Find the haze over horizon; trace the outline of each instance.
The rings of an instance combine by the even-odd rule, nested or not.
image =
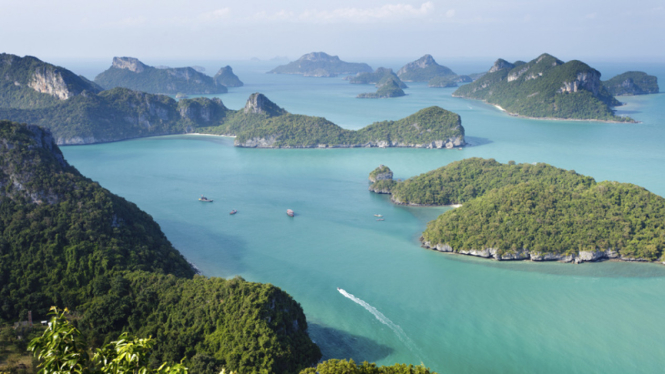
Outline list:
[[[1,52],[35,56],[42,59],[85,58],[109,59],[113,56],[131,56],[143,59],[213,59],[240,60],[255,57],[263,59],[285,56],[292,60],[311,51],[324,51],[347,61],[383,58],[419,57],[427,53],[438,59],[453,58],[529,59],[546,52],[565,60],[581,59],[664,62],[665,50],[660,48],[665,30],[665,4],[660,0],[633,2],[596,0],[581,2],[566,0],[555,2],[510,0],[498,2],[489,0],[461,1],[428,0],[360,1],[344,0],[312,3],[306,1],[272,2],[264,0],[230,1],[199,0],[187,2],[149,0],[138,3],[127,0],[94,2],[75,0],[57,2],[5,0],[0,5]]]

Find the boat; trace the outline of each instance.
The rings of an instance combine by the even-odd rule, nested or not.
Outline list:
[[[233,210],[228,214],[233,215],[237,213],[237,210],[233,209],[235,210]]]
[[[374,214],[375,217],[382,217],[382,215],[380,214]]]
[[[386,219],[381,218],[379,219],[375,220],[377,221],[383,221]]]
[[[338,286],[337,288],[338,292],[340,289]]]
[[[212,199],[208,199],[208,198],[202,195],[201,196],[198,200],[204,202],[213,202],[213,200]]]
[[[294,213],[293,210],[289,209],[287,209],[286,214],[291,217],[294,217]]]

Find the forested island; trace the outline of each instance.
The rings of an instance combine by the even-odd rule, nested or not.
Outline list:
[[[311,77],[334,77],[341,74],[355,74],[365,72],[372,73],[371,67],[364,63],[351,63],[340,60],[338,56],[332,56],[322,52],[312,52],[302,56],[297,60],[284,65],[279,66],[267,73],[272,74],[296,74]]]
[[[618,96],[641,95],[659,93],[659,88],[656,76],[649,75],[643,72],[635,71],[629,71],[602,82],[605,88],[613,95]]]
[[[502,164],[492,160],[470,158],[400,182],[394,181],[390,169],[383,165],[370,174],[371,191],[390,194],[394,203],[433,206],[463,204],[459,208],[446,212],[430,223],[420,239],[424,247],[444,252],[452,252],[502,260],[557,260],[567,262],[577,262],[616,259],[627,261],[665,261],[665,227],[661,224],[665,218],[665,199],[635,185],[615,182],[596,182],[593,178],[545,164]]]
[[[244,109],[237,111],[227,110],[222,119],[222,125],[198,128],[197,131],[203,133],[235,136],[234,145],[242,147],[273,148],[330,148],[379,147],[450,148],[465,145],[464,134],[460,116],[436,106],[423,109],[414,114],[400,120],[377,122],[358,130],[346,130],[324,118],[292,114],[279,107],[259,92],[251,95]]]
[[[137,59],[130,57],[114,57],[111,68],[97,75],[94,82],[106,89],[122,87],[154,94],[170,94],[174,95],[178,93],[193,94],[219,94],[228,92],[227,86],[222,83],[231,80],[235,85],[240,80],[228,69],[222,68],[214,78],[202,73],[191,67],[175,68],[159,68],[146,65]]]
[[[213,78],[215,82],[219,85],[227,87],[240,87],[245,84],[233,73],[231,66],[227,66],[223,67],[217,72]]]
[[[611,108],[621,105],[600,81],[601,73],[582,62],[575,60],[564,62],[548,54],[544,54],[527,63],[520,61],[510,63],[501,59],[497,60],[489,72],[473,82],[457,89],[452,96],[481,100],[498,106],[510,114],[534,118],[553,119],[597,120],[615,122],[635,122],[631,118],[616,116]]]
[[[36,126],[0,121],[0,250],[0,322],[25,320],[29,310],[35,320],[43,319],[51,304],[67,307],[77,315],[74,321],[91,349],[117,338],[122,331],[145,337],[151,336],[157,341],[151,357],[154,362],[184,362],[194,373],[217,374],[221,369],[242,372],[294,373],[315,364],[322,355],[307,333],[307,321],[300,305],[282,290],[271,285],[247,282],[240,278],[226,279],[199,276],[182,255],[174,248],[153,219],[134,204],[110,192],[81,174],[66,161],[48,131]]]
[[[405,96],[405,93],[399,85],[399,82],[391,77],[390,76],[387,80],[383,80],[377,84],[377,91],[373,93],[362,93],[357,96],[357,98],[388,98]]]
[[[390,80],[394,80],[398,84],[399,88],[403,89],[408,87],[393,71],[392,69],[380,67],[373,72],[365,72],[359,73],[354,76],[349,76],[345,78],[352,84],[371,84],[380,85]]]

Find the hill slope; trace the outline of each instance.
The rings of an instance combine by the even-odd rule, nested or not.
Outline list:
[[[100,92],[102,88],[82,76],[78,76],[67,69],[50,64],[30,56],[23,57],[2,53],[0,57],[0,92],[0,107],[7,108],[30,108],[45,107],[55,105],[62,101],[87,92],[93,93]]]
[[[96,76],[95,82],[106,89],[111,89],[117,87],[122,87],[155,94],[175,94],[179,93],[192,94],[217,94],[229,92],[225,86],[216,82],[213,78],[190,67],[176,68],[165,68],[161,69],[146,65],[137,59],[129,57],[113,57],[112,67]]]
[[[573,119],[630,122],[630,118],[615,116],[610,107],[620,105],[600,82],[600,73],[583,62],[574,60],[565,63],[548,54],[544,54],[526,64],[520,61],[513,64],[499,59],[488,73],[473,82],[458,88],[452,96],[482,100],[499,106],[512,114],[537,118]]]

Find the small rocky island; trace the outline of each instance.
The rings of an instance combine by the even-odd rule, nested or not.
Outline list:
[[[322,52],[313,52],[304,55],[297,60],[289,63],[286,65],[282,65],[268,72],[270,74],[295,74],[310,77],[334,77],[341,74],[355,74],[365,72],[372,72],[371,67],[364,63],[351,63],[340,60],[338,56],[332,56]]]
[[[635,122],[631,118],[616,116],[612,108],[621,105],[601,82],[599,72],[583,62],[576,60],[564,62],[548,54],[544,54],[527,63],[520,61],[512,63],[499,58],[486,74],[473,82],[458,88],[452,96],[480,100],[495,105],[512,115],[542,119],[594,120],[612,122]]]
[[[442,88],[457,87],[459,83],[466,83],[474,81],[470,76],[466,75],[456,75],[454,76],[441,76],[432,78],[428,82],[428,87]]]
[[[499,163],[492,159],[472,158],[455,162],[443,167],[400,182],[392,180],[393,174],[387,166],[382,165],[370,173],[370,191],[391,194],[392,201],[399,204],[439,206],[458,204],[459,208],[444,213],[429,223],[421,238],[423,247],[443,252],[450,252],[500,260],[517,260],[579,262],[613,259],[628,261],[665,262],[665,228],[661,223],[665,218],[665,199],[635,185],[615,182],[596,182],[593,178],[542,163],[534,164]]]
[[[392,69],[380,67],[373,72],[367,72],[359,73],[354,76],[349,76],[344,79],[348,80],[353,84],[372,84],[379,85],[384,83],[391,79],[397,82],[398,86],[403,89],[408,87],[393,71]]]
[[[604,87],[614,96],[623,96],[642,95],[659,93],[659,88],[656,76],[649,75],[644,72],[634,71],[630,71],[616,76],[609,80],[602,82]]]
[[[130,57],[114,57],[112,65],[109,69],[101,73],[95,78],[95,82],[106,89],[122,87],[154,94],[175,94],[179,93],[192,94],[218,94],[228,92],[227,87],[211,77],[191,67],[173,68],[166,67],[158,68],[146,65],[137,59]]]
[[[378,98],[389,98],[405,96],[405,92],[400,88],[399,84],[396,80],[391,77],[388,79],[383,81],[377,85],[378,90],[374,93],[362,93],[357,96],[357,98],[369,98],[373,99]]]
[[[220,68],[220,69],[213,78],[216,83],[223,86],[228,87],[240,87],[245,84],[233,73],[231,66],[227,66]]]

